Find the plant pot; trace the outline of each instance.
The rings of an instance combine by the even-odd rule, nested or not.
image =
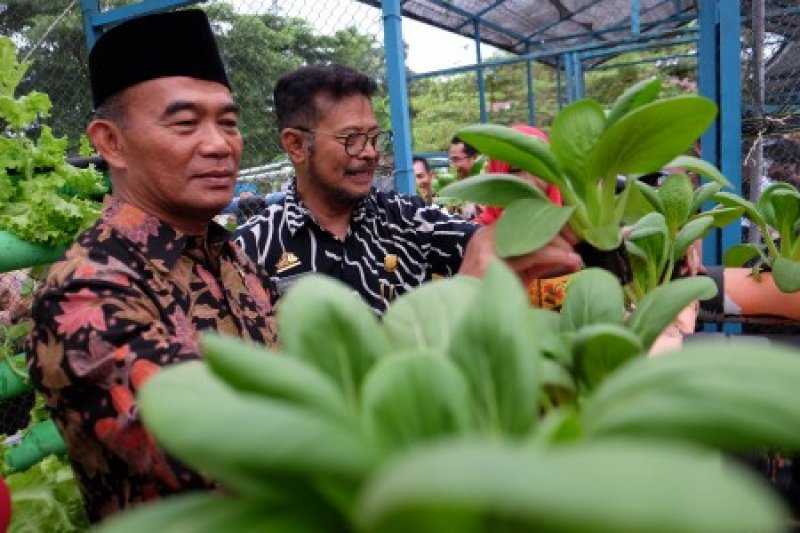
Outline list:
[[[24,354],[18,354],[0,361],[0,401],[4,401],[15,397],[31,389],[31,386],[26,374],[22,373],[14,368],[16,365],[14,363],[24,358]]]
[[[600,250],[584,240],[575,246],[575,250],[581,257],[586,267],[597,267],[602,268],[612,273],[619,279],[621,284],[625,285],[631,282],[633,278],[632,270],[627,251],[623,243],[616,249],[608,251]]]
[[[66,453],[66,448],[63,440],[53,420],[46,420],[38,423],[29,429],[18,445],[11,448],[7,451],[4,458],[7,465],[15,471],[24,471],[44,458],[51,454],[62,455]]]
[[[65,246],[53,247],[31,243],[23,240],[9,232],[0,230],[0,272],[7,272],[23,268],[44,264],[51,263],[61,258],[66,248]]]
[[[724,313],[728,315],[749,316],[762,316],[766,315],[796,320],[800,320],[800,292],[790,293],[781,292],[776,286],[771,272],[761,272],[758,281],[752,274],[752,268],[724,268],[722,290],[724,294]]]

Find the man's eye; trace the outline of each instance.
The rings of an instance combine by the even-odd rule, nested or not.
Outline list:
[[[223,127],[230,128],[238,128],[238,121],[233,119],[229,119],[225,120],[221,120],[220,123]]]

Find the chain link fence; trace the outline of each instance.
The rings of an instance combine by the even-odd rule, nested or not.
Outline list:
[[[742,72],[743,80],[743,131],[742,140],[744,193],[751,199],[757,199],[759,191],[772,182],[781,181],[800,188],[800,10],[795,2],[776,0],[746,0],[742,2],[743,24],[742,30],[743,42]]]
[[[214,28],[237,101],[241,108],[241,125],[245,146],[241,168],[251,181],[259,179],[254,169],[260,169],[266,183],[258,188],[274,190],[276,178],[287,179],[281,165],[273,165],[283,159],[273,115],[272,88],[280,76],[305,64],[335,62],[351,66],[376,78],[381,87],[376,108],[383,125],[389,127],[385,81],[386,77],[382,36],[382,14],[380,10],[354,1],[317,0],[211,0],[193,5],[206,11]],[[0,32],[13,37],[20,47],[20,57],[32,63],[20,90],[23,94],[33,90],[48,93],[53,103],[52,115],[48,120],[55,133],[69,138],[69,153],[77,156],[81,136],[92,112],[87,67],[87,53],[79,0],[44,0],[33,3],[28,0],[8,0],[9,5],[0,18]],[[139,0],[104,0],[100,2],[102,10],[140,3]]]

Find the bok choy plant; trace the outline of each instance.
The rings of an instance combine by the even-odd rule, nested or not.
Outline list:
[[[459,131],[458,136],[489,157],[507,162],[560,188],[565,208],[549,205],[541,193],[518,178],[502,175],[484,175],[447,186],[441,195],[506,208],[497,226],[497,249],[502,257],[533,251],[553,238],[565,220],[580,239],[603,251],[616,250],[621,244],[620,227],[629,193],[638,176],[658,171],[667,166],[679,166],[715,178],[719,173],[705,173],[708,166],[700,159],[683,155],[712,122],[716,114],[716,105],[709,100],[697,95],[658,99],[661,88],[660,80],[650,79],[632,86],[619,97],[608,112],[592,98],[575,102],[557,113],[550,132],[550,143],[503,126],[489,124],[473,125]],[[617,179],[625,175],[627,185],[619,195],[616,191]]]
[[[381,322],[347,287],[325,277],[308,277],[289,290],[278,312],[281,354],[232,339],[206,335],[202,341],[205,360],[161,370],[140,390],[140,408],[145,424],[165,450],[228,488],[219,494],[190,494],[141,507],[104,524],[100,531],[361,531],[365,532],[512,531],[683,531],[778,530],[788,517],[779,500],[749,473],[721,459],[718,450],[737,451],[761,445],[800,449],[800,399],[795,390],[800,377],[800,357],[785,348],[767,347],[755,354],[750,347],[708,344],[652,360],[640,356],[656,335],[689,300],[706,297],[717,290],[708,279],[683,279],[655,290],[626,319],[620,285],[603,270],[582,271],[571,283],[562,315],[530,307],[515,275],[496,262],[482,281],[458,277],[427,284],[395,300]]]
[[[727,193],[718,193],[714,198],[721,204],[742,209],[745,216],[761,230],[764,246],[758,246],[750,243],[736,245],[727,250],[724,257],[725,266],[740,267],[753,260],[757,260],[753,268],[754,273],[758,273],[761,267],[765,265],[771,269],[776,286],[783,292],[787,293],[800,291],[800,194],[792,185],[785,183],[772,183],[762,193],[756,205],[736,195]]]
[[[638,180],[634,185],[649,205],[650,210],[629,227],[625,240],[625,244],[632,267],[632,282],[626,289],[631,300],[636,303],[647,293],[672,279],[675,269],[693,242],[706,236],[713,227],[723,227],[738,219],[745,210],[741,207],[727,207],[719,205],[700,213],[701,206],[719,192],[727,181],[713,165],[696,163],[695,169],[702,168],[704,176],[710,176],[712,180],[695,190],[689,177],[683,173],[673,173],[667,176],[663,183],[656,189]]]

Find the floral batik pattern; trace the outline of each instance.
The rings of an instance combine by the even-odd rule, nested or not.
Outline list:
[[[200,332],[211,330],[268,345],[275,343],[274,315],[262,273],[232,241],[225,230],[212,223],[206,236],[186,236],[130,204],[108,198],[101,219],[72,246],[64,260],[52,266],[34,301],[32,329],[27,348],[31,381],[42,394],[64,438],[92,522],[135,503],[179,492],[214,488],[212,482],[163,453],[142,425],[137,411],[136,394],[143,384],[163,367],[200,358],[198,343]]]

